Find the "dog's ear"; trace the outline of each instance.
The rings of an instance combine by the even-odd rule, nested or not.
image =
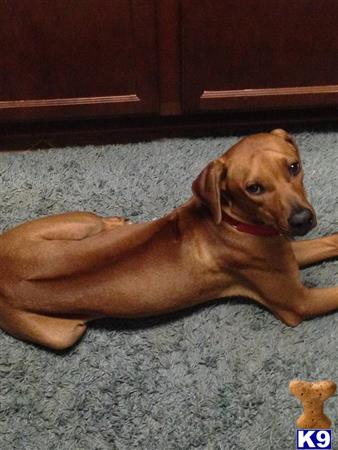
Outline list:
[[[271,134],[278,136],[284,139],[285,141],[290,143],[297,148],[296,143],[294,139],[289,133],[282,129],[275,129],[271,131]]]
[[[221,201],[221,181],[225,178],[226,170],[224,165],[220,160],[215,160],[208,164],[206,168],[204,169],[193,183],[192,186],[193,193],[208,207],[212,215],[214,222],[217,224],[221,223],[222,218]]]

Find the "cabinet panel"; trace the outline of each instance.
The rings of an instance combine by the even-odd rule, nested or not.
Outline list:
[[[182,0],[182,30],[183,88],[184,110],[194,112],[205,110],[239,110],[336,105],[338,101],[338,2],[334,0],[299,0],[292,2],[285,0],[227,0],[220,2],[216,0],[202,0],[197,4],[192,0]]]
[[[42,0],[0,0],[0,118],[51,118],[119,114],[156,112],[159,110],[156,47],[155,5],[153,0],[58,0],[54,1]]]

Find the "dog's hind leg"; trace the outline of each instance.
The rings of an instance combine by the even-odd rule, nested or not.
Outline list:
[[[17,235],[26,236],[32,239],[59,240],[81,240],[98,234],[104,231],[109,230],[117,226],[124,225],[130,223],[127,218],[119,217],[101,217],[89,212],[70,212],[57,215],[39,218],[19,225],[8,232],[8,235]]]
[[[331,258],[338,257],[338,233],[333,235],[311,240],[295,241],[291,243],[293,252],[300,268],[301,267],[316,263]]]
[[[54,350],[64,350],[72,346],[82,337],[85,332],[87,327],[85,321],[79,319],[67,318],[63,318],[40,315],[24,311],[20,311],[13,308],[1,308],[0,315],[0,327],[9,334],[19,339],[44,346]]]
[[[113,235],[123,229],[132,228],[124,226],[130,223],[127,218],[119,217],[99,217],[92,213],[80,212],[75,212],[41,218],[19,225],[0,236],[0,266],[7,267],[8,272],[13,274],[21,279],[30,280],[45,279],[64,276],[76,272],[84,271],[105,261],[105,256],[107,252],[106,235]],[[116,235],[115,241],[120,241]]]

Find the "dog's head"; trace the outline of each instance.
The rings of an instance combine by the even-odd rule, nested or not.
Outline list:
[[[204,169],[193,183],[192,188],[194,193],[203,204],[207,206],[216,224],[221,224],[223,216],[223,212],[241,221],[256,224],[265,224],[275,228],[284,234],[293,235],[304,235],[316,225],[315,213],[307,198],[303,184],[303,171],[298,149],[294,140],[288,133],[281,129],[277,129],[269,133],[262,133],[246,137],[240,141],[219,158],[213,161]]]

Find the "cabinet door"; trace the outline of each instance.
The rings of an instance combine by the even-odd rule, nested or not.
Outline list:
[[[299,0],[295,1],[281,0],[201,0],[197,3],[193,0],[182,0],[182,17],[183,99],[185,111],[196,112],[207,110],[241,110],[338,105],[338,0]]]
[[[0,120],[16,119],[50,119],[70,117],[85,117],[141,113],[153,113],[159,110],[158,97],[157,63],[156,59],[155,10],[154,0],[0,0]]]

